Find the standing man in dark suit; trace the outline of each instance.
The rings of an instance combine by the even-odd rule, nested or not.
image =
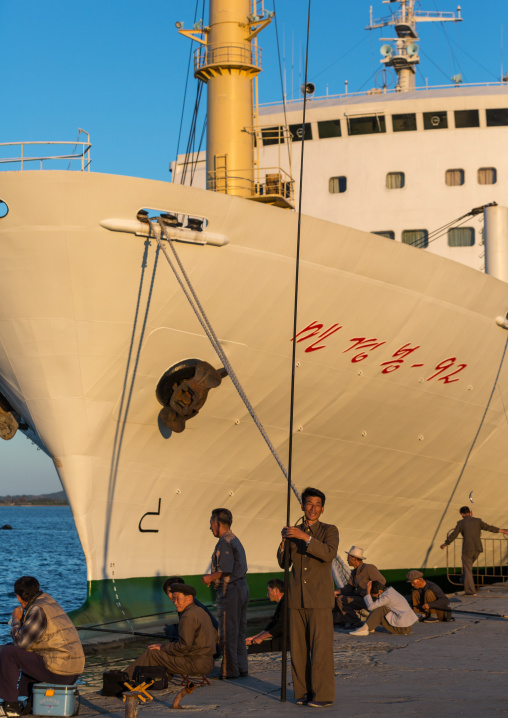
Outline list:
[[[470,510],[467,506],[463,506],[459,511],[462,518],[457,523],[455,528],[445,541],[440,547],[442,549],[454,541],[460,533],[463,538],[462,555],[464,591],[466,595],[476,595],[476,589],[473,576],[472,569],[474,563],[483,549],[481,538],[481,531],[483,530],[495,533],[502,533],[508,535],[508,530],[495,527],[487,524],[479,518],[474,518],[471,514]]]
[[[219,628],[219,641],[223,656],[220,679],[233,679],[248,676],[247,648],[245,643],[247,627],[247,609],[249,598],[249,589],[246,581],[247,563],[244,549],[240,541],[231,530],[233,518],[231,512],[225,508],[213,509],[210,520],[210,529],[215,537],[219,539],[212,554],[211,573],[203,576],[202,581],[208,586],[213,582],[216,591],[217,613]]]
[[[337,554],[339,536],[337,527],[323,523],[319,520],[324,510],[325,494],[317,489],[308,487],[302,494],[303,523],[298,526],[282,528],[282,539],[277,555],[279,566],[284,567],[285,552],[289,550],[289,562],[292,567],[288,599],[290,622],[291,659],[294,692],[297,704],[319,707],[332,705],[335,695],[333,644],[334,637],[332,611],[334,604],[334,586],[331,569],[333,560]]]
[[[268,581],[267,589],[267,594],[270,601],[277,603],[276,609],[272,618],[264,630],[253,636],[246,639],[246,644],[248,647],[248,654],[256,653],[281,651],[283,647],[284,619],[285,612],[284,609],[284,581],[274,578]]]

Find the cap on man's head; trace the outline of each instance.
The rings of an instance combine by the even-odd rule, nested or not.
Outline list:
[[[346,554],[354,557],[360,560],[364,560],[363,549],[363,548],[355,546],[352,546],[350,550],[346,552]]]
[[[180,593],[184,595],[189,595],[195,597],[196,595],[196,589],[192,586],[182,583],[171,584],[171,591],[174,595],[174,593]]]
[[[411,583],[415,580],[423,578],[423,574],[421,571],[415,570],[410,570],[406,575],[406,577],[407,581]]]

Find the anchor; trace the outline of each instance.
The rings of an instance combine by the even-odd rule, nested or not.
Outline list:
[[[210,389],[218,387],[227,373],[224,368],[216,369],[203,360],[190,359],[176,365],[168,370],[160,379],[156,389],[156,396],[159,402],[164,407],[159,414],[160,420],[172,431],[179,433],[183,432],[186,427],[186,421],[197,415],[205,403]]]
[[[0,439],[9,440],[13,438],[19,428],[19,424],[13,414],[13,410],[7,399],[0,393]]]

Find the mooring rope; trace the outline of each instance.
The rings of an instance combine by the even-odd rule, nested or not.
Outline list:
[[[161,231],[156,233],[152,220],[148,219],[151,232],[155,238],[160,249],[164,255],[189,303],[209,340],[228,374],[234,386],[285,477],[288,481],[288,472],[256,412],[248,398],[212,326],[182,263],[173,243],[167,233],[167,229],[160,217],[156,219]],[[161,238],[166,239],[171,249],[182,276],[181,277],[173,261],[166,250]],[[301,502],[301,495],[292,481],[291,487],[297,499]]]

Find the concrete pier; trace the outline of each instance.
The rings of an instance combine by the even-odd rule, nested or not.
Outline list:
[[[368,718],[439,717],[456,718],[508,715],[507,687],[508,683],[508,619],[456,613],[453,623],[416,624],[410,636],[392,635],[380,629],[366,637],[355,637],[336,629],[334,640],[336,695],[335,705],[317,712],[330,715]],[[217,681],[218,669],[213,672],[210,686],[198,689],[182,700],[182,708],[187,712],[217,718],[292,716],[301,712],[307,714],[318,709],[295,706],[291,684],[288,685],[286,704],[279,701],[281,660],[280,654],[258,654],[249,658],[249,677],[230,681]],[[478,597],[451,594],[452,608],[457,611],[470,611],[508,615],[508,584],[495,584],[478,592]],[[80,716],[125,716],[125,705],[119,699],[102,697],[90,687],[82,689]],[[180,687],[176,679],[166,691],[154,692],[154,701],[139,705],[139,718],[155,718],[177,712],[169,709]],[[126,660],[116,662],[115,667],[126,665]],[[97,672],[97,686],[102,682]],[[290,680],[291,674],[288,660],[288,675]]]

